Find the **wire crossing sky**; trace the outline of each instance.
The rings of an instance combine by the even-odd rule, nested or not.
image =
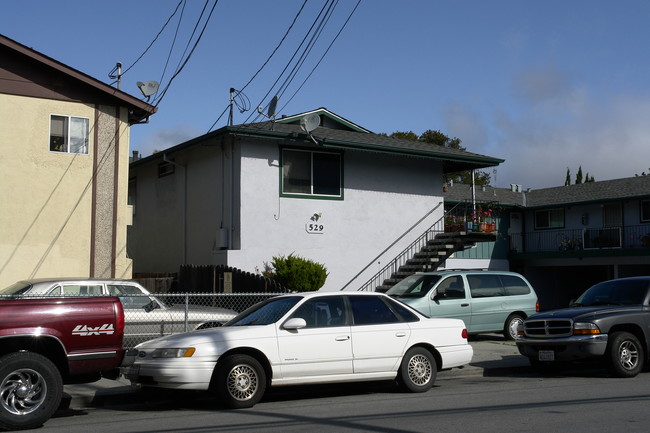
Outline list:
[[[243,89],[249,111],[234,110],[234,124],[255,120],[257,105],[267,106],[274,94],[279,96],[279,114],[292,115],[322,106],[374,132],[437,130],[460,139],[466,150],[507,160],[492,173],[492,185],[503,187],[515,183],[534,188],[563,185],[568,167],[574,179],[579,167],[598,181],[650,173],[650,58],[646,54],[650,45],[650,2],[643,0],[610,1],[606,0],[548,0],[541,2],[465,0],[361,0],[151,0],[102,2],[77,0],[1,0],[0,33],[80,71],[110,84],[115,80],[108,77],[118,61],[123,64],[122,90],[144,100],[135,82],[161,80],[160,91],[150,100],[160,109],[148,124],[131,127],[131,147],[146,156],[226,125],[230,88]]]

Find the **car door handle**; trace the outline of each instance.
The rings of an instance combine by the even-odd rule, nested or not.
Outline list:
[[[398,337],[405,337],[407,335],[406,332],[396,332],[395,336]]]
[[[338,336],[334,339],[337,341],[346,341],[350,339],[350,336],[348,335],[340,335],[342,336]]]
[[[463,307],[467,307],[470,305],[468,303],[464,303],[459,306]]]

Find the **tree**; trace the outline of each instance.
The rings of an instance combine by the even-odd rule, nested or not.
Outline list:
[[[565,181],[564,185],[567,186],[571,184],[570,170],[567,166],[567,169]]]
[[[467,150],[461,145],[461,141],[458,137],[451,138],[438,130],[427,130],[419,136],[411,131],[397,131],[390,134],[390,137],[409,140],[422,142],[441,146],[462,151]],[[444,178],[445,183],[471,184],[472,180],[471,170],[463,171],[445,175]],[[490,185],[490,173],[478,170],[474,174],[474,181],[475,185]]]
[[[583,177],[582,168],[580,165],[577,173],[576,176],[575,184],[579,184],[583,183]]]

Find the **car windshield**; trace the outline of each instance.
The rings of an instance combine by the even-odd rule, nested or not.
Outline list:
[[[18,282],[11,285],[0,290],[0,295],[18,295],[23,294],[27,292],[31,289],[32,285],[28,283],[22,282]]]
[[[614,280],[600,283],[593,286],[583,293],[572,305],[577,306],[617,305],[640,305],[644,302],[648,289],[648,284],[647,280]]]
[[[261,325],[266,325],[277,322],[281,318],[294,306],[303,298],[295,295],[290,297],[272,298],[272,299],[259,303],[244,311],[228,322],[223,326],[238,326]]]
[[[441,279],[441,275],[412,275],[399,282],[385,293],[394,297],[404,297],[418,298],[426,296],[432,287]]]

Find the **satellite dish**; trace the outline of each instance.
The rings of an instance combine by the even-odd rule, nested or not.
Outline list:
[[[263,106],[258,106],[258,113],[259,113],[268,118],[273,119],[276,117],[276,109],[278,101],[278,96],[274,96],[269,104],[267,112],[267,114],[262,113]]]
[[[302,130],[309,134],[320,125],[320,116],[316,114],[311,114],[304,117],[300,119],[300,125]]]
[[[159,88],[159,82],[155,81],[146,81],[144,82],[137,82],[137,85],[140,90],[144,96],[148,98],[149,97],[157,92]]]
[[[275,118],[276,116],[276,109],[278,101],[278,97],[277,95],[272,98],[272,99],[269,105],[268,111],[267,112],[267,116],[270,118]]]

